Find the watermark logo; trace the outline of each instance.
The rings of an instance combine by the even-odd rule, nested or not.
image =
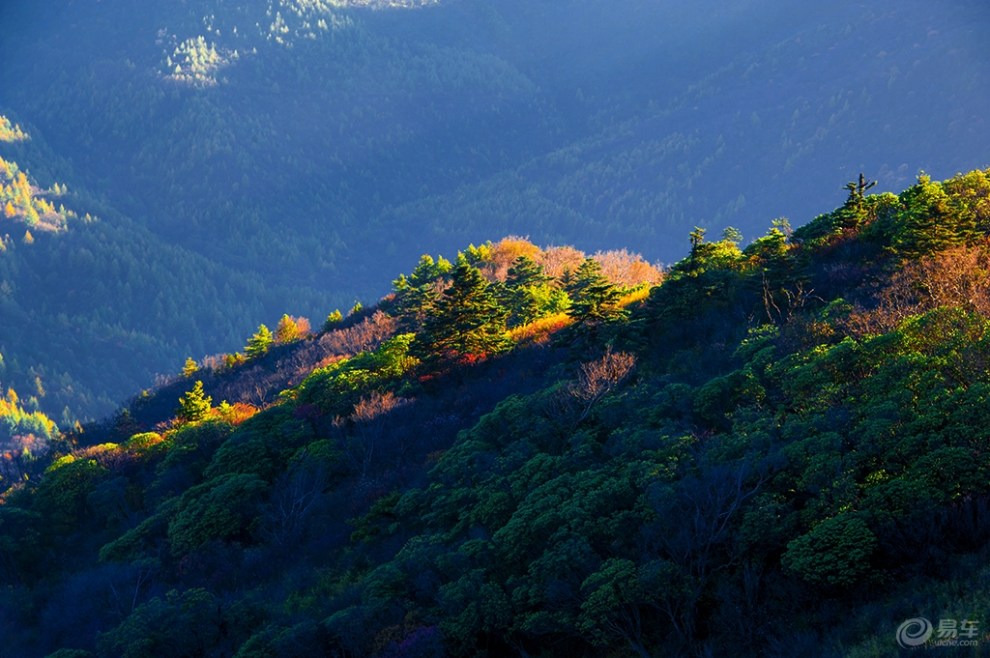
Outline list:
[[[900,647],[906,649],[928,645],[934,647],[971,647],[978,645],[979,622],[968,619],[939,619],[937,627],[933,625],[931,621],[923,617],[918,617],[905,620],[896,630],[896,639]]]
[[[908,648],[920,646],[926,643],[930,638],[933,632],[933,625],[927,618],[921,617],[907,619],[899,626],[896,632],[896,638],[899,645],[903,648]]]

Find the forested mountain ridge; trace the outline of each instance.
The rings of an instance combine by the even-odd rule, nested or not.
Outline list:
[[[0,186],[0,193],[11,205],[0,214],[0,234],[4,247],[0,259],[0,379],[4,391],[11,388],[65,428],[78,420],[110,413],[137,388],[153,383],[148,369],[153,363],[181,365],[179,354],[206,352],[203,327],[209,326],[226,345],[240,339],[242,332],[231,329],[231,316],[259,317],[263,301],[255,296],[280,295],[277,290],[266,291],[257,276],[228,282],[224,269],[183,248],[168,244],[79,183],[78,173],[71,163],[54,152],[41,132],[9,119],[10,133],[20,137],[0,142],[0,181],[11,178]],[[241,301],[230,307],[219,299],[234,290]]]
[[[65,203],[72,203],[67,186],[56,181],[45,187],[21,168],[8,151],[17,151],[14,146],[31,140],[29,133],[5,116],[0,116],[0,240],[0,309],[6,321],[0,339],[0,390],[5,391],[0,403],[0,448],[3,452],[0,474],[6,481],[17,477],[21,460],[43,455],[47,452],[48,443],[57,432],[56,422],[42,411],[42,402],[48,394],[41,376],[47,373],[35,363],[23,366],[19,357],[31,356],[20,351],[14,326],[20,322],[20,331],[30,331],[29,315],[15,303],[21,278],[10,274],[19,270],[20,251],[34,249],[37,234],[43,244],[67,230],[70,223],[97,221],[87,212],[81,218],[73,208],[66,208]],[[57,409],[60,403],[65,403],[67,390],[61,387],[67,382],[61,381],[54,397],[55,405],[45,405],[46,409]],[[72,428],[75,418],[66,411],[59,419],[64,427]],[[16,352],[5,357],[8,341],[12,342]]]
[[[32,136],[13,160],[40,179],[67,184],[80,212],[93,212],[103,220],[2,264],[20,317],[46,329],[33,338],[16,322],[3,332],[3,353],[25,376],[3,382],[24,390],[40,375],[49,395],[40,401],[47,414],[69,420],[102,416],[131,391],[150,386],[156,373],[174,373],[186,356],[233,350],[262,318],[271,323],[285,312],[318,320],[327,309],[379,297],[396,274],[379,263],[412,261],[422,252],[447,252],[500,235],[525,234],[538,244],[572,244],[587,251],[637,245],[649,261],[678,259],[683,234],[692,227],[738,226],[747,239],[762,232],[765,218],[775,213],[803,223],[848,171],[873,171],[881,189],[901,190],[923,166],[938,178],[985,164],[988,70],[981,37],[988,20],[983,2],[962,0],[950,13],[921,0],[831,3],[810,8],[793,0],[683,3],[639,0],[375,2],[296,0],[198,0],[150,5],[132,0],[50,3],[10,0],[0,5],[0,110]]]
[[[988,454],[986,409],[990,386],[990,171],[975,170],[938,183],[925,175],[899,194],[871,194],[870,178],[851,181],[843,205],[796,229],[780,220],[745,248],[732,227],[713,240],[700,227],[689,234],[690,253],[661,275],[628,253],[587,257],[573,249],[543,249],[516,237],[463,250],[453,261],[426,256],[373,308],[332,314],[316,336],[286,315],[273,332],[261,326],[239,354],[210,363],[188,362],[180,381],[139,397],[110,423],[65,436],[50,457],[26,466],[28,478],[5,492],[0,510],[0,615],[7,651],[20,656],[264,656],[607,655],[897,656],[899,624],[916,617],[956,620],[977,644],[987,641]]]

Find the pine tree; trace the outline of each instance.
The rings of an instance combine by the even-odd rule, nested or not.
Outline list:
[[[177,416],[182,420],[189,422],[193,422],[201,420],[207,416],[212,407],[212,398],[205,394],[202,380],[197,380],[192,389],[179,399],[179,407],[177,411]]]
[[[504,304],[511,313],[513,324],[525,324],[538,318],[543,310],[535,293],[543,290],[545,299],[551,295],[545,290],[552,278],[545,274],[543,268],[529,257],[525,256],[519,256],[508,271],[501,297]]]
[[[256,332],[249,340],[245,348],[245,352],[248,358],[255,358],[264,355],[269,349],[274,341],[274,338],[272,333],[265,324],[261,324]]]
[[[688,269],[692,271],[697,269],[698,265],[700,251],[705,242],[705,234],[707,230],[703,228],[695,226],[693,231],[689,232],[689,238],[691,247],[688,261],[689,265]]]
[[[845,188],[849,191],[849,195],[844,205],[832,214],[837,229],[847,229],[856,228],[867,221],[868,216],[865,192],[874,187],[878,181],[870,181],[861,172],[858,182],[853,181],[846,184]]]
[[[395,309],[402,328],[408,330],[416,330],[422,326],[426,318],[433,310],[452,268],[452,264],[441,256],[435,261],[430,255],[422,255],[418,264],[409,277],[402,275],[392,283],[395,294]]]
[[[948,195],[939,183],[931,181],[929,176],[921,174],[916,185],[903,192],[900,196],[904,209],[901,215],[901,228],[894,237],[894,248],[905,255],[914,256],[929,254],[970,241],[975,238],[977,233],[975,221],[972,216],[955,212]]]
[[[728,226],[723,231],[722,236],[723,240],[737,245],[743,241],[743,235],[736,227]]]
[[[568,313],[579,322],[593,324],[615,320],[625,317],[627,312],[617,305],[621,294],[605,277],[598,262],[588,257],[578,269],[566,289],[572,300]]]
[[[424,360],[446,357],[484,356],[504,351],[508,346],[508,340],[505,335],[507,311],[497,302],[480,270],[466,263],[461,263],[454,272],[451,285],[437,301],[435,311],[426,318],[424,330],[418,340],[418,350]]]
[[[547,283],[551,280],[551,277],[547,276],[541,266],[527,256],[520,256],[513,261],[513,265],[509,268],[505,284],[511,288],[515,288],[539,285]]]

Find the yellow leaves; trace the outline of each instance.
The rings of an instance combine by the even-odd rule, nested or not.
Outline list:
[[[199,370],[199,366],[196,361],[190,357],[187,358],[182,369],[182,376],[187,378],[193,376]]]
[[[29,135],[18,125],[12,123],[6,116],[0,115],[0,142],[12,142],[25,141],[29,139]]]
[[[55,207],[51,202],[43,198],[39,197],[35,199],[35,206],[39,213],[44,215],[57,214]]]
[[[17,163],[5,160],[0,156],[0,205],[5,219],[21,221],[33,227],[38,226],[47,231],[57,232],[64,229],[69,218],[79,217],[76,213],[61,206],[57,209],[53,202],[44,195],[63,196],[66,192],[66,186],[56,182],[50,189],[45,190],[35,185],[25,172],[21,171]],[[34,241],[34,236],[26,236],[24,241],[28,244]]]
[[[651,289],[649,286],[643,286],[632,291],[620,297],[617,302],[617,306],[624,308],[633,304],[644,301],[649,297]]]
[[[6,421],[5,425],[9,426],[11,434],[15,436],[26,436],[33,435],[40,438],[49,439],[57,430],[56,425],[53,421],[40,411],[27,411],[21,403],[21,399],[13,388],[9,388],[5,397],[0,397],[0,420]],[[37,402],[33,397],[30,402]],[[4,423],[0,423],[0,427],[4,427]]]
[[[76,457],[70,454],[60,457],[52,462],[45,471],[46,474],[54,472],[63,467],[73,463],[76,461]]]
[[[527,324],[509,330],[506,335],[511,340],[517,343],[531,342],[539,344],[545,343],[552,334],[574,323],[574,319],[565,312],[555,314],[541,318]]]
[[[164,438],[161,434],[154,432],[145,432],[132,435],[125,445],[127,449],[141,451],[149,449],[163,442]]]
[[[277,325],[274,335],[274,340],[276,344],[285,344],[300,340],[310,335],[311,331],[310,323],[308,319],[303,317],[294,317],[284,314]]]

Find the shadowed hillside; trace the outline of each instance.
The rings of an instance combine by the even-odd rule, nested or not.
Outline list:
[[[901,631],[916,619],[957,621],[958,638],[980,643],[987,614],[988,469],[986,408],[990,387],[990,170],[976,170],[939,182],[925,175],[901,192],[873,194],[869,177],[849,182],[843,205],[796,229],[780,219],[746,247],[731,227],[719,238],[698,227],[687,236],[688,255],[662,273],[626,252],[583,253],[512,238],[462,250],[454,260],[424,256],[374,308],[332,313],[320,331],[286,314],[273,331],[261,325],[238,353],[187,363],[181,378],[142,395],[110,422],[56,437],[50,454],[25,462],[0,504],[0,618],[7,652],[21,656],[384,656],[573,655],[895,656],[914,639]]]

